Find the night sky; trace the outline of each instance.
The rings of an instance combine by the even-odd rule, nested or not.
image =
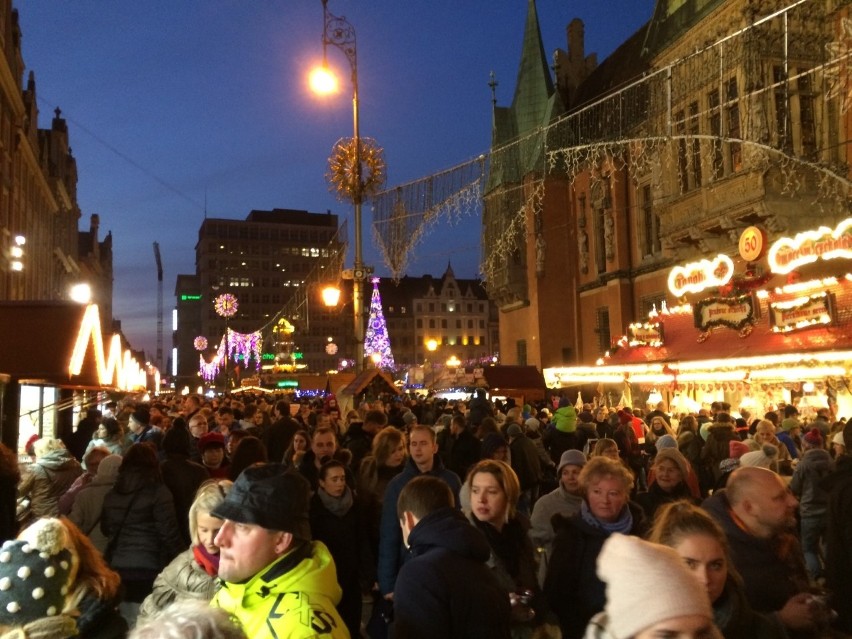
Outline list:
[[[101,216],[101,239],[111,229],[114,243],[114,311],[133,347],[155,353],[157,276],[152,244],[159,241],[164,268],[165,354],[169,351],[175,275],[194,272],[195,242],[203,216],[242,219],[253,209],[293,208],[351,217],[351,206],[337,201],[325,182],[328,155],[337,139],[352,135],[351,89],[346,58],[337,49],[329,49],[329,64],[343,74],[340,95],[319,100],[307,91],[307,71],[321,59],[322,7],[320,0],[112,0],[27,0],[14,2],[20,13],[22,52],[27,69],[35,72],[41,128],[48,128],[56,106],[67,121],[79,175],[78,198],[83,214],[79,228],[87,229],[91,213]],[[488,72],[496,73],[498,105],[509,106],[514,92],[527,6],[527,0],[372,0],[329,0],[330,12],[347,17],[357,31],[362,136],[375,138],[385,150],[389,186],[411,181],[471,159],[488,150],[491,132],[491,93]],[[597,52],[599,62],[650,19],[655,0],[603,0],[591,3],[539,0],[537,4],[546,54],[567,46],[565,27],[575,16],[584,21],[586,54]],[[458,277],[478,277],[480,220],[471,219],[428,236],[418,249],[408,275],[441,274],[450,260]],[[365,207],[365,262],[374,264],[379,275],[388,274],[372,244],[369,209]]]

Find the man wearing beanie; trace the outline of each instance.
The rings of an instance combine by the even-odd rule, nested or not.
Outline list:
[[[159,452],[161,445],[163,432],[157,427],[151,425],[148,408],[139,405],[131,414],[128,423],[128,427],[132,435],[133,443],[150,443],[154,445]]]
[[[249,467],[242,472],[225,499],[210,515],[225,520],[214,540],[220,551],[218,576],[224,582],[210,605],[224,609],[239,621],[248,637],[255,639],[304,638],[323,636],[334,638],[350,637],[348,631],[335,607],[342,597],[333,559],[323,543],[311,540],[309,517],[310,486],[305,478],[293,471],[286,472],[280,463]]]
[[[686,637],[706,639],[721,639],[722,635],[714,625],[711,605],[705,588],[689,571],[681,558],[673,549],[644,541],[636,537],[614,534],[605,542],[597,563],[597,574],[606,585],[606,604],[603,612],[592,618],[585,634],[586,639],[644,639],[654,637]]]
[[[556,489],[538,499],[533,509],[530,522],[531,526],[529,534],[535,545],[544,548],[547,557],[549,557],[555,535],[551,522],[554,515],[558,514],[569,517],[579,512],[582,500],[578,478],[581,470],[586,463],[586,456],[579,450],[571,449],[564,452],[561,456],[556,475],[559,483]]]
[[[828,500],[828,494],[822,486],[823,481],[835,471],[834,463],[828,451],[824,449],[822,436],[819,428],[813,428],[803,436],[803,454],[794,471],[790,484],[790,489],[799,500],[800,528],[802,548],[809,575],[813,581],[822,576],[822,569],[820,559],[820,546],[824,535]]]
[[[732,562],[742,578],[747,601],[755,611],[762,613],[777,613],[779,619],[791,633],[814,630],[817,611],[810,605],[809,582],[801,549],[794,534],[798,502],[788,489],[783,479],[772,471],[758,467],[741,467],[732,473],[726,487],[716,492],[701,505],[720,523],[729,541]]]

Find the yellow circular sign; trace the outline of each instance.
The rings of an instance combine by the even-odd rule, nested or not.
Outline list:
[[[759,259],[763,254],[766,248],[766,235],[764,231],[758,227],[754,226],[750,226],[744,230],[739,239],[739,253],[743,260],[747,262],[753,262]]]

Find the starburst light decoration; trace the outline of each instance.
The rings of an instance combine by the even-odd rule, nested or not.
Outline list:
[[[233,295],[229,293],[225,293],[216,297],[214,303],[215,312],[220,316],[224,318],[229,318],[235,315],[239,306],[237,298]]]
[[[374,355],[378,356],[377,367],[384,369],[393,369],[395,365],[382,308],[382,304],[378,286],[380,278],[374,277],[371,281],[373,285],[373,289],[371,297],[369,318],[364,340],[364,356],[372,359]]]
[[[208,345],[207,337],[202,336],[198,336],[194,339],[193,344],[194,348],[198,351],[202,351],[206,349]]]
[[[360,172],[361,186],[358,190],[357,164],[354,138],[344,138],[338,141],[334,146],[329,160],[327,178],[331,192],[335,193],[339,200],[344,201],[354,202],[358,193],[362,199],[371,197],[383,187],[386,179],[386,166],[382,149],[373,139],[361,137],[360,142],[361,168]]]

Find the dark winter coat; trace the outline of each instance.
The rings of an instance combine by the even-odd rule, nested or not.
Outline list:
[[[446,467],[464,480],[469,469],[481,459],[481,442],[468,428],[464,428],[458,435],[453,435],[447,431],[446,444],[446,449],[442,451],[442,458]]]
[[[787,634],[783,626],[776,616],[766,615],[755,612],[750,606],[740,585],[729,575],[723,594],[713,604],[714,620],[725,639],[787,639]]]
[[[834,463],[828,451],[818,448],[805,451],[795,469],[790,482],[790,489],[799,500],[801,518],[820,518],[826,515],[828,504],[828,494],[822,486],[823,481],[834,471]]]
[[[295,433],[303,428],[296,420],[288,416],[286,416],[269,425],[264,433],[263,442],[266,446],[268,459],[273,463],[289,462],[289,460],[283,460],[284,455],[292,440]]]
[[[454,509],[441,509],[426,516],[413,528],[409,536],[410,560],[401,568],[394,592],[395,626],[394,636],[403,639],[510,639],[510,612],[509,599],[486,564],[490,554],[490,548],[483,534],[466,521],[463,515]]]
[[[573,449],[581,450],[586,442],[588,438],[584,438],[582,433],[578,430],[568,433],[558,430],[552,423],[547,429],[543,437],[543,442],[546,449],[552,462],[558,465],[562,455],[566,450]]]
[[[313,540],[322,541],[327,547],[335,563],[338,583],[344,592],[337,609],[353,636],[360,626],[362,601],[361,596],[362,584],[373,584],[375,577],[364,520],[364,512],[359,499],[355,497],[349,510],[344,515],[336,515],[327,508],[317,492],[312,498],[310,505],[310,521]]]
[[[679,500],[686,500],[693,504],[697,502],[692,496],[691,490],[685,481],[681,481],[671,492],[664,491],[657,482],[652,482],[649,487],[647,492],[637,494],[635,502],[641,506],[649,522],[653,522],[656,512],[662,505]]]
[[[185,549],[177,524],[171,492],[159,479],[149,474],[134,470],[128,470],[120,474],[113,489],[105,496],[100,530],[111,540],[115,538],[110,564],[120,575],[124,571],[136,571],[156,575],[179,553]]]
[[[7,540],[14,539],[18,534],[16,516],[17,491],[18,475],[10,472],[5,474],[0,474],[0,544]]]
[[[706,471],[712,474],[713,482],[718,482],[721,472],[719,465],[721,461],[730,457],[729,444],[730,441],[740,441],[740,440],[733,426],[728,424],[714,424],[708,428],[708,436],[700,454],[702,463]]]
[[[743,580],[746,598],[754,610],[764,613],[779,611],[792,596],[808,590],[808,580],[802,552],[797,540],[792,534],[784,533],[769,539],[760,539],[750,534],[735,523],[731,515],[725,488],[716,492],[702,503],[702,507],[716,519],[726,534],[730,548],[732,561]]]
[[[355,472],[357,472],[363,459],[371,453],[372,447],[373,435],[364,431],[362,422],[352,422],[347,430],[344,442],[343,447],[350,451],[352,458],[350,464],[350,468]]]
[[[100,599],[94,594],[90,593],[81,600],[77,607],[80,613],[77,622],[79,634],[77,639],[125,639],[128,631],[128,624],[118,611],[118,600],[109,601]]]
[[[389,482],[403,470],[404,464],[396,467],[382,466],[375,466],[375,458],[368,456],[363,460],[358,480],[357,492],[364,509],[364,520],[372,556],[376,560],[378,556],[383,500]],[[367,466],[373,466],[375,471],[369,470]],[[375,472],[375,478],[373,482],[373,472]]]
[[[526,491],[537,487],[542,477],[541,463],[535,443],[525,435],[521,434],[515,437],[511,442],[509,446],[511,457],[511,465],[519,480],[521,491]]]
[[[203,482],[210,478],[207,468],[200,464],[189,460],[188,456],[177,454],[170,454],[160,465],[163,481],[173,496],[175,514],[181,536],[183,548],[189,546],[191,542],[189,531],[189,511],[198,489]]]
[[[836,472],[823,483],[829,494],[826,534],[825,532],[826,548],[825,575],[828,588],[832,595],[832,606],[839,614],[837,628],[852,634],[852,608],[849,604],[852,599],[852,456],[842,455],[836,461]]]
[[[435,455],[432,468],[428,473],[421,473],[414,461],[409,457],[402,471],[390,481],[385,492],[382,509],[378,563],[378,581],[380,592],[385,595],[394,591],[394,585],[400,568],[406,559],[407,554],[403,545],[401,531],[397,514],[397,501],[404,486],[415,477],[425,474],[444,480],[452,490],[457,504],[459,504],[459,494],[461,482],[458,476],[444,467],[440,457]]]
[[[486,398],[484,392],[477,394],[474,398],[470,400],[468,407],[469,411],[467,417],[467,421],[470,426],[475,427],[480,425],[484,418],[492,415],[492,408],[490,403]]]
[[[553,517],[553,525],[556,532],[544,587],[544,591],[551,608],[557,614],[564,639],[578,639],[582,637],[590,618],[603,610],[606,602],[605,585],[597,576],[597,560],[604,543],[611,533],[588,523],[578,513],[568,518],[557,515]],[[646,531],[646,521],[642,508],[631,502],[627,503],[633,518],[633,524],[630,534],[640,536]]]

